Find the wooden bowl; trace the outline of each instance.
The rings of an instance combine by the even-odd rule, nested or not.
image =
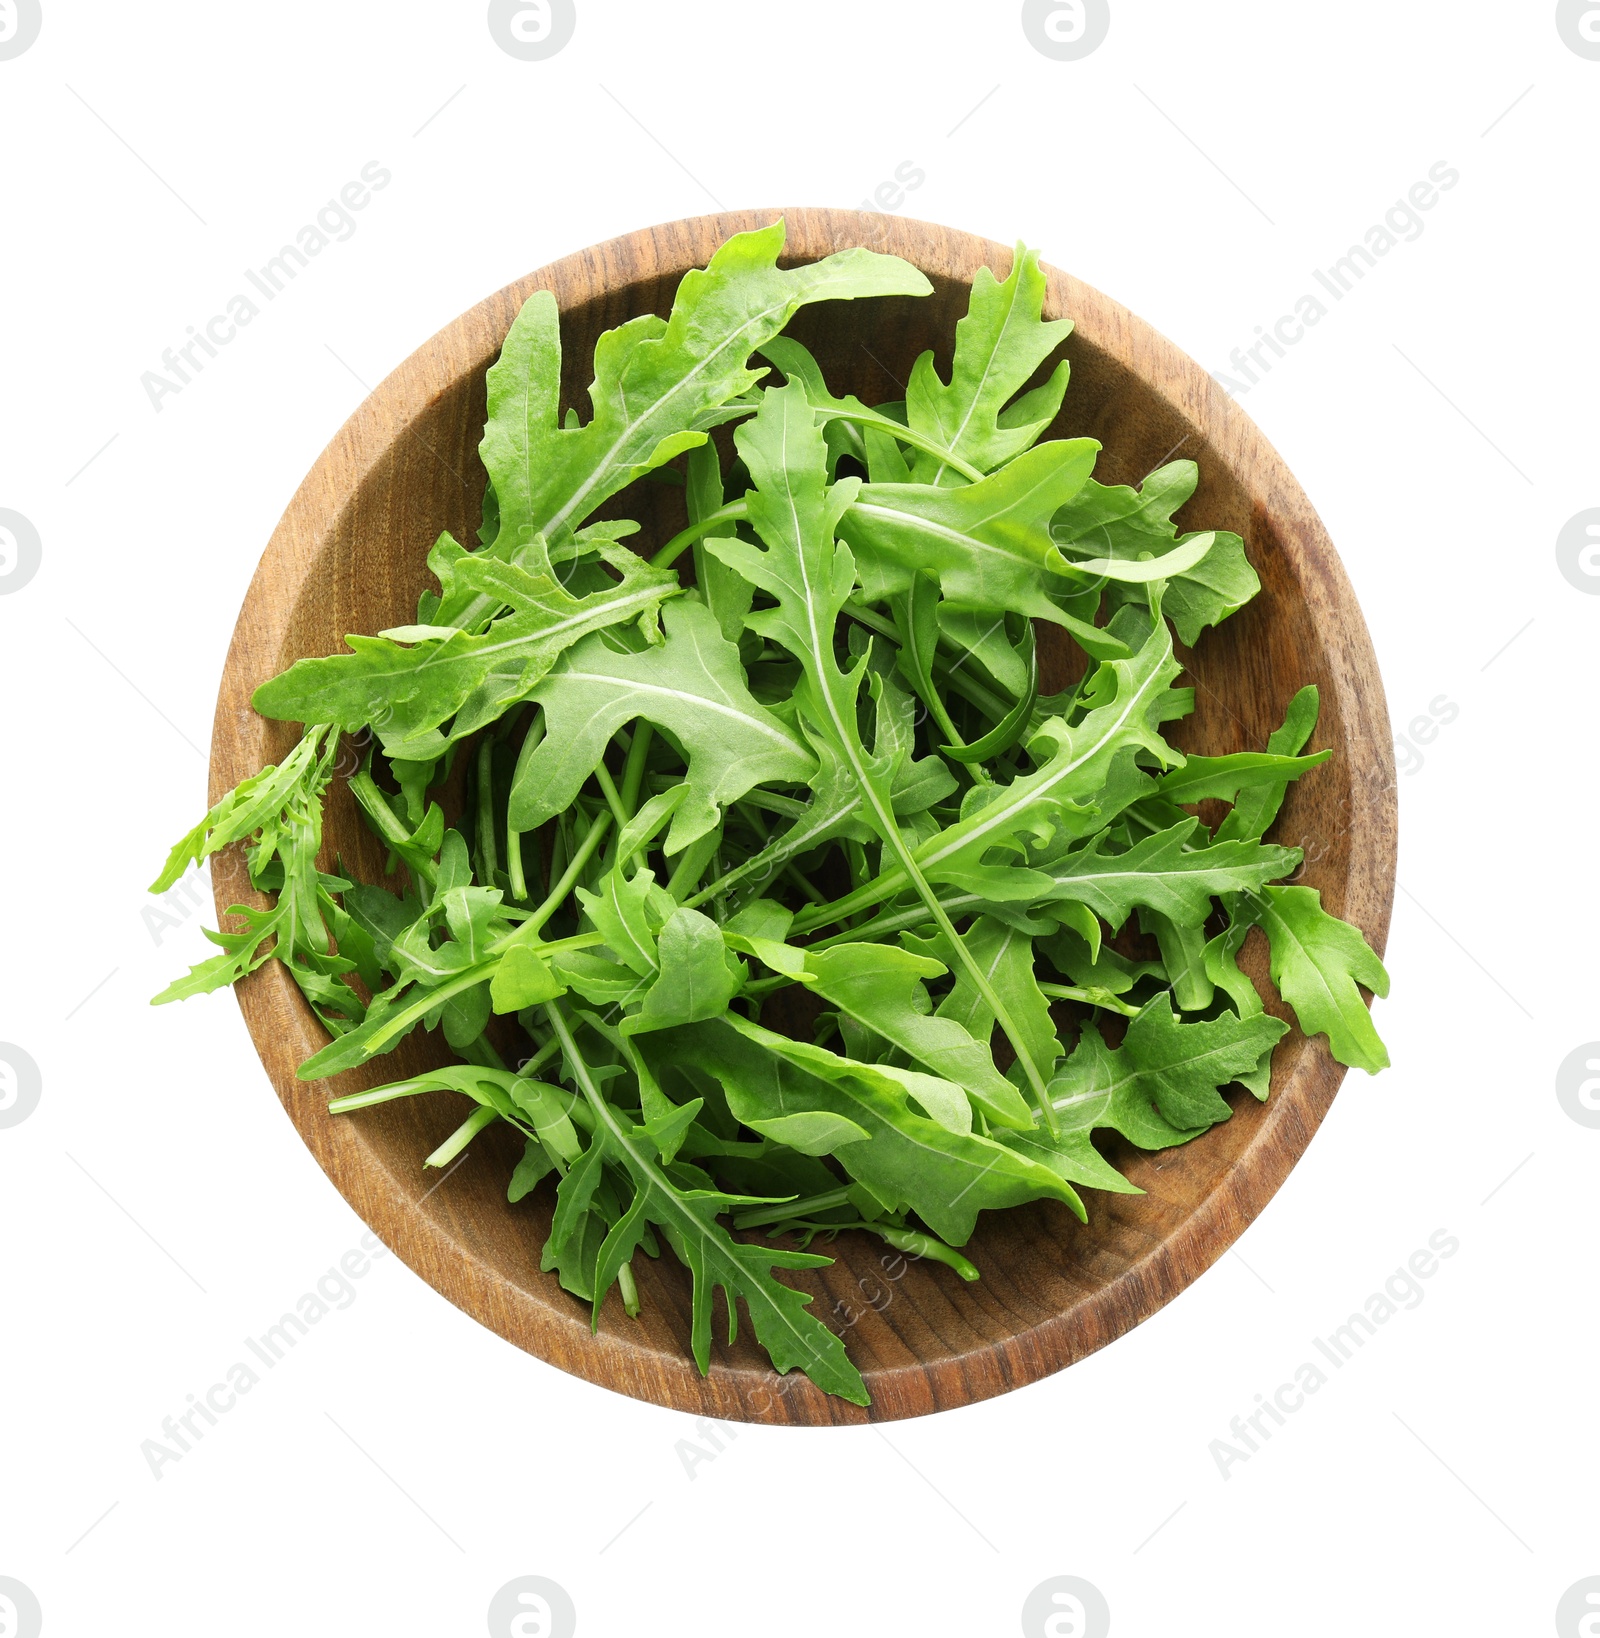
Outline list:
[[[967,1250],[983,1278],[969,1287],[942,1265],[897,1263],[864,1236],[840,1236],[831,1268],[784,1276],[816,1294],[815,1309],[841,1330],[874,1398],[869,1412],[827,1396],[797,1375],[778,1379],[748,1337],[717,1349],[706,1379],[689,1357],[689,1278],[671,1257],[640,1261],[641,1319],[608,1300],[596,1336],[583,1306],[537,1269],[554,1199],[547,1186],[516,1207],[504,1195],[521,1144],[505,1126],[486,1133],[444,1182],[421,1161],[461,1119],[461,1100],[443,1092],[336,1119],[325,1112],[333,1083],[300,1083],[294,1069],[326,1039],[286,973],[272,963],[239,986],[239,1003],[270,1079],[308,1147],[349,1202],[403,1260],[453,1302],[506,1339],[573,1374],[644,1400],[713,1417],[808,1425],[896,1419],[981,1400],[1055,1372],[1115,1339],[1179,1293],[1224,1252],[1280,1186],[1323,1118],[1344,1074],[1322,1043],[1292,1030],[1277,1050],[1269,1105],[1236,1091],[1234,1118],[1186,1147],[1148,1156],[1117,1140],[1106,1151],[1145,1194],[1089,1195],[1087,1228],[1052,1201],[985,1216]],[[1382,950],[1392,906],[1396,825],[1391,739],[1379,674],[1364,621],[1331,542],[1299,486],[1253,424],[1192,360],[1115,302],[1064,274],[1050,271],[1046,317],[1073,317],[1072,383],[1056,434],[1101,440],[1100,480],[1133,483],[1174,455],[1198,461],[1201,487],[1180,518],[1185,526],[1238,531],[1264,583],[1260,597],[1200,644],[1188,663],[1200,704],[1176,738],[1187,751],[1260,750],[1299,686],[1319,684],[1323,711],[1315,744],[1338,755],[1290,791],[1274,836],[1307,851],[1304,880]],[[564,402],[583,406],[598,333],[646,310],[666,314],[681,274],[704,264],[727,235],[771,222],[776,211],[706,216],[635,233],[562,260],[490,297],[415,352],[352,415],[302,484],[267,547],[240,614],[218,698],[211,768],[212,799],[291,748],[296,730],[253,713],[251,691],[299,657],[340,652],[342,635],[408,623],[428,578],[424,557],[442,529],[472,539],[485,480],[476,452],[485,414],[484,378],[521,303],[539,287],[557,294],[565,344]],[[1009,269],[1010,249],[938,225],[851,212],[801,208],[787,213],[790,264],[859,244],[903,256],[929,275],[933,296],[813,306],[792,328],[819,356],[833,390],[874,403],[900,396],[914,358],[931,346],[944,363],[976,268]],[[335,781],[326,827],[327,851],[365,874],[383,866],[342,781]],[[640,516],[648,549],[682,526],[682,491],[645,483],[612,514]],[[448,1050],[429,1036],[338,1080],[345,1093],[443,1062]],[[235,849],[214,865],[217,906],[256,901]],[[1263,976],[1262,935],[1253,932],[1244,964]]]

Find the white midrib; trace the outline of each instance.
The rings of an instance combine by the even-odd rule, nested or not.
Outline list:
[[[1133,1085],[1144,1076],[1163,1076],[1194,1067],[1205,1065],[1210,1060],[1221,1057],[1227,1048],[1217,1047],[1187,1058],[1152,1069],[1142,1070],[1136,1069],[1111,1081],[1101,1088],[1053,1101],[1053,1107],[1059,1112],[1096,1100],[1103,1100],[1108,1103],[1118,1090]]]
[[[806,608],[808,638],[818,691],[824,702],[836,739],[875,814],[884,840],[899,857],[901,870],[915,886],[1009,1040],[1046,1115],[1047,1124],[1053,1125],[1045,1082],[1007,1008],[972,957],[912,857],[893,814],[871,780],[859,750],[853,723],[847,728],[823,672],[832,642],[824,649],[813,587],[810,579],[793,483],[786,478],[784,491],[791,519],[792,536]],[[789,417],[785,417],[781,434],[782,470],[787,475],[792,469],[789,462]]]
[[[989,379],[994,370],[1001,347],[1008,333],[1021,287],[1020,269],[1019,276],[1006,303],[1006,311],[1001,323],[998,337],[985,362],[984,369],[974,390],[966,414],[962,419],[950,444],[951,450],[959,450],[961,441],[975,413]],[[952,377],[955,370],[952,364]]]
[[[1119,735],[1137,706],[1141,705],[1159,673],[1157,667],[1134,693],[1129,696],[1118,716],[1085,751],[1017,800],[1000,800],[982,813],[969,831],[948,841],[945,846],[916,861],[921,866],[937,865],[954,853],[987,836],[1018,811],[1052,791],[1101,751],[1112,740]]]
[[[1046,567],[1039,559],[985,541],[976,535],[917,513],[880,505],[869,501],[857,501],[852,504],[852,511],[915,525],[919,529],[946,540],[1035,569]],[[1051,472],[1034,484],[1028,491],[976,520],[977,526],[1013,516],[1021,512],[1032,499],[1048,487],[1058,474]]]
[[[634,1143],[595,1084],[557,1005],[552,1002],[544,1007],[584,1093],[599,1121],[603,1123],[613,1142],[635,1163],[635,1188],[646,1188],[640,1177],[650,1177],[653,1192],[664,1201],[676,1219],[679,1232],[698,1243],[707,1262],[713,1257],[724,1266],[724,1274],[714,1282],[725,1285],[730,1302],[734,1300],[735,1288],[729,1278],[723,1253],[708,1238],[704,1224],[684,1205],[668,1179],[661,1175],[651,1159]],[[759,1278],[748,1283],[755,1287],[765,1308],[778,1320],[820,1369],[826,1366],[813,1343],[793,1322],[787,1312],[764,1291]],[[734,1261],[740,1279],[738,1293],[751,1306],[755,1300],[750,1289],[743,1288],[745,1270]]]
[[[555,638],[585,625],[597,618],[603,618],[613,624],[617,615],[635,606],[678,594],[680,588],[664,586],[642,588],[600,603],[587,605],[550,625],[518,637],[509,638],[466,650],[462,657],[477,658],[523,647],[530,643]],[[423,669],[431,662],[425,661]]]
[[[595,674],[569,668],[559,673],[559,678],[604,685],[614,689],[623,686],[629,694],[642,694],[680,701],[693,707],[701,708],[754,728],[789,752],[800,755],[806,755],[802,748],[781,729],[754,717],[736,707],[699,694],[605,674]]]
[[[747,333],[790,305],[787,298],[751,317],[679,380],[670,390],[654,401],[625,425],[612,445],[593,469],[589,477],[545,526],[546,532],[553,533],[560,529],[610,470],[618,452],[625,448],[643,426],[679,393],[694,382]],[[530,495],[532,491],[531,466],[528,477]],[[621,391],[620,377],[617,388]]]

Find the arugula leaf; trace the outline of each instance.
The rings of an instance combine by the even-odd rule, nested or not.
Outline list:
[[[1388,1055],[1357,987],[1361,983],[1379,997],[1388,995],[1389,979],[1383,964],[1366,943],[1359,930],[1323,911],[1319,891],[1303,887],[1267,887],[1259,904],[1259,920],[1271,948],[1271,977],[1307,1034],[1326,1034],[1333,1056],[1343,1063],[1375,1073],[1389,1065]]]
[[[418,761],[442,756],[449,745],[497,720],[509,707],[524,700],[568,648],[590,633],[653,615],[667,598],[681,594],[675,577],[626,554],[619,579],[606,590],[575,598],[563,583],[537,536],[521,551],[521,564],[503,563],[483,553],[468,557],[454,569],[453,582],[513,611],[477,635],[451,628],[446,635],[424,635],[443,628],[408,628],[412,647],[384,637],[347,636],[351,654],[301,661],[257,690],[252,703],[261,714],[291,721],[323,720],[353,731],[370,724],[378,729],[389,756]]]
[[[907,426],[986,473],[1029,450],[1059,411],[1067,386],[1070,366],[1063,360],[1042,387],[1016,398],[1035,372],[1064,342],[1073,327],[1071,320],[1041,321],[1046,282],[1036,253],[1018,244],[1009,276],[1002,282],[985,266],[974,274],[967,316],[957,323],[950,383],[940,381],[931,350],[919,357],[912,369],[906,400]],[[948,464],[925,456],[917,462],[917,476],[921,481],[954,482]]]
[[[1040,1198],[1057,1198],[1083,1218],[1082,1201],[1057,1173],[985,1136],[953,1130],[913,1108],[909,1087],[886,1066],[853,1062],[823,1048],[790,1040],[730,1013],[723,1019],[648,1038],[646,1050],[716,1077],[726,1089],[731,1107],[757,1119],[775,1119],[816,1110],[833,1114],[866,1131],[868,1139],[847,1144],[836,1154],[839,1165],[881,1197],[908,1204],[944,1239],[960,1246],[970,1238],[980,1210],[998,1209]]]
[[[1027,1107],[1012,1084],[997,1071],[988,1046],[951,1017],[930,1015],[933,1008],[922,987],[925,980],[945,974],[945,964],[889,945],[843,943],[825,951],[806,952],[807,986],[936,1074],[962,1087],[989,1119],[998,1125],[1025,1129],[1034,1123]],[[987,984],[988,996],[980,995],[994,1017],[993,986]]]
[[[713,1189],[681,1186],[663,1169],[655,1142],[645,1129],[625,1121],[604,1097],[557,1003],[545,1010],[565,1060],[594,1117],[590,1168],[605,1160],[622,1167],[635,1191],[633,1205],[606,1237],[599,1253],[594,1284],[594,1318],[619,1265],[641,1240],[644,1223],[656,1223],[694,1278],[691,1349],[703,1374],[709,1371],[713,1295],[719,1286],[727,1293],[730,1343],[737,1335],[736,1299],[743,1298],[756,1335],[780,1374],[799,1366],[823,1389],[862,1405],[870,1402],[859,1374],[849,1360],[840,1339],[808,1311],[812,1298],[778,1282],[770,1270],[828,1266],[829,1259],[734,1241],[715,1219],[723,1209],[746,1201]]]
[[[1148,837],[1123,853],[1104,852],[1104,832],[1086,847],[1035,867],[1051,877],[1047,898],[1083,903],[1117,932],[1137,906],[1157,911],[1173,922],[1199,927],[1209,915],[1213,896],[1252,891],[1294,872],[1300,862],[1300,850],[1266,846],[1254,841],[1217,842],[1200,848],[1190,845],[1200,826],[1198,819],[1189,819]]]
[[[1163,556],[1197,536],[1179,536],[1171,515],[1195,493],[1199,469],[1193,461],[1175,461],[1148,476],[1139,490],[1124,486],[1106,487],[1091,480],[1055,513],[1050,535],[1069,562],[1080,552],[1095,559],[1124,563]],[[1204,628],[1219,624],[1260,592],[1260,581],[1246,557],[1241,537],[1223,531],[1200,562],[1170,577],[1160,605],[1185,644],[1193,647]],[[1146,595],[1108,575],[1113,608],[1125,602],[1148,603]]]
[[[568,807],[602,758],[612,734],[640,717],[670,732],[685,751],[689,766],[687,791],[672,820],[665,851],[676,854],[717,825],[719,808],[763,781],[807,782],[817,765],[798,736],[749,694],[735,648],[724,639],[714,616],[702,604],[682,601],[669,605],[664,615],[665,643],[639,653],[615,650],[597,633],[568,650],[530,697],[545,710],[548,727],[544,740],[519,769],[511,794],[511,823],[519,832],[531,831]]]
[[[920,894],[1013,1045],[1035,1097],[1044,1098],[1044,1076],[1030,1056],[1025,1038],[960,942],[913,856],[895,816],[888,759],[869,758],[863,743],[856,708],[864,661],[848,674],[840,670],[832,631],[854,583],[854,559],[834,538],[839,519],[860,488],[857,479],[827,484],[825,445],[801,385],[769,390],[754,421],[738,430],[735,440],[757,487],[747,501],[749,519],[766,544],[763,551],[733,541],[714,544],[719,556],[778,601],[775,608],[748,616],[749,627],[781,644],[800,661],[805,674],[803,705],[830,739],[866,798],[872,824],[897,861],[904,880]]]
[[[561,427],[558,417],[561,351],[556,303],[548,291],[535,292],[523,306],[489,375],[489,418],[480,452],[498,502],[501,535],[536,531],[559,543],[611,495],[683,451],[701,444],[710,428],[750,411],[741,400],[762,378],[746,364],[752,352],[777,335],[802,306],[821,300],[923,295],[932,289],[924,275],[900,259],[854,248],[804,266],[781,270],[776,264],[787,236],[781,220],[766,228],[735,235],[719,249],[706,269],[683,276],[668,320],[645,314],[606,334],[596,346],[591,419],[581,426]]]
[[[852,496],[838,526],[860,562],[865,597],[875,600],[904,594],[917,572],[936,578],[947,602],[956,608],[999,613],[1012,612],[1052,621],[1080,635],[1078,627],[1055,599],[1082,590],[1086,580],[1064,567],[1047,531],[1050,518],[1088,480],[1099,445],[1089,438],[1041,445],[980,482],[947,489],[921,484],[867,484]]]

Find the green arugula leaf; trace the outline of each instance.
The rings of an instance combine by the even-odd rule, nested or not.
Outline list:
[[[1231,812],[1225,817],[1216,834],[1218,841],[1259,838],[1265,835],[1277,816],[1292,776],[1286,774],[1284,778],[1240,789]],[[1320,710],[1320,693],[1313,684],[1300,690],[1290,702],[1283,725],[1268,738],[1267,752],[1271,755],[1296,758],[1314,733]],[[1331,751],[1300,759],[1301,763],[1317,763],[1331,756]]]
[[[352,731],[367,725],[377,727],[388,755],[419,761],[441,756],[450,744],[483,728],[526,697],[566,650],[586,635],[652,615],[667,598],[681,594],[675,578],[624,552],[620,578],[605,590],[575,598],[562,583],[541,540],[534,539],[522,551],[523,566],[501,562],[484,554],[468,557],[453,571],[454,582],[512,610],[478,635],[452,628],[445,636],[424,636],[409,647],[383,637],[348,636],[349,654],[301,661],[257,690],[252,702],[263,715],[292,721],[325,720]]]
[[[623,1022],[624,1034],[637,1034],[720,1016],[743,986],[743,968],[729,953],[717,923],[697,911],[679,907],[671,915],[660,932],[658,977],[644,995],[639,1012]]]
[[[1138,1086],[1168,1123],[1185,1131],[1229,1119],[1231,1111],[1217,1090],[1251,1070],[1289,1028],[1280,1020],[1264,1014],[1244,1019],[1226,1013],[1214,1020],[1188,1023],[1176,1021],[1166,993],[1155,996],[1130,1023],[1119,1054],[1122,1061],[1138,1078]]]
[[[713,1296],[718,1286],[727,1293],[730,1343],[737,1333],[737,1299],[743,1299],[757,1338],[780,1374],[799,1366],[821,1388],[861,1405],[871,1402],[859,1374],[850,1362],[839,1337],[808,1311],[812,1298],[780,1283],[770,1270],[829,1266],[829,1259],[734,1241],[716,1219],[723,1209],[746,1201],[712,1189],[681,1186],[663,1169],[656,1146],[645,1130],[624,1120],[606,1100],[557,1003],[545,1009],[565,1059],[595,1118],[590,1154],[623,1169],[636,1194],[628,1213],[609,1233],[598,1257],[594,1288],[595,1320],[616,1268],[641,1240],[643,1223],[655,1223],[693,1276],[692,1351],[702,1373],[709,1373]]]
[[[1123,853],[1104,851],[1105,835],[1098,836],[1086,847],[1034,866],[1052,879],[1047,898],[1083,903],[1117,932],[1137,906],[1157,911],[1175,923],[1200,926],[1211,912],[1211,899],[1228,893],[1253,891],[1293,873],[1302,859],[1299,850],[1265,846],[1253,840],[1215,843],[1195,848],[1190,845],[1201,824],[1192,818],[1148,837]]]
[[[1082,1201],[1057,1173],[985,1136],[952,1130],[913,1107],[909,1086],[887,1066],[851,1062],[828,1050],[777,1035],[731,1013],[723,1019],[647,1038],[647,1051],[718,1079],[741,1118],[776,1119],[813,1111],[832,1113],[867,1132],[867,1139],[849,1143],[836,1155],[840,1166],[883,1198],[907,1203],[944,1239],[960,1246],[970,1238],[980,1210],[1002,1208],[1041,1198],[1059,1199],[1082,1218]]]
[[[548,726],[544,741],[519,769],[511,795],[511,823],[519,832],[531,831],[565,809],[601,760],[612,734],[640,717],[671,733],[689,757],[688,789],[674,815],[665,850],[675,854],[716,827],[720,806],[767,780],[806,783],[817,766],[799,738],[778,717],[757,703],[745,684],[736,649],[722,635],[714,616],[701,604],[683,601],[669,605],[664,615],[665,643],[640,653],[618,652],[597,633],[568,650],[530,697],[544,708]]]
[[[1030,1112],[1014,1086],[997,1071],[988,1046],[951,1017],[933,1016],[923,981],[944,975],[945,964],[889,945],[847,943],[805,954],[808,987],[941,1077],[962,1087],[991,1121],[1002,1126],[1025,1128],[1033,1124]]]
[[[1139,1147],[1154,1151],[1187,1143],[1209,1129],[1210,1121],[1188,1129],[1175,1126],[1156,1109],[1146,1077],[1122,1052],[1108,1047],[1097,1029],[1086,1027],[1074,1051],[1051,1084],[1052,1101],[1057,1112],[1059,1135],[1053,1138],[1043,1130],[1001,1133],[998,1141],[1054,1171],[1069,1183],[1122,1194],[1139,1193],[1095,1148],[1091,1136],[1097,1130],[1114,1130]]]
[[[834,645],[834,625],[852,591],[855,565],[849,550],[836,544],[835,528],[860,487],[856,479],[828,484],[826,447],[801,384],[767,391],[755,420],[738,430],[735,441],[757,487],[746,501],[749,519],[766,546],[759,551],[742,543],[715,542],[717,554],[775,600],[776,607],[748,616],[749,628],[785,646],[805,670],[802,706],[832,742],[865,797],[870,822],[897,861],[904,881],[920,894],[951,943],[961,966],[972,978],[1012,1043],[1035,1098],[1045,1097],[1045,1076],[1029,1055],[1026,1039],[956,936],[901,831],[893,806],[892,759],[867,756],[856,709],[865,659],[847,674],[840,668]]]
[[[871,602],[904,594],[918,572],[937,580],[950,606],[994,614],[1010,612],[1051,621],[1094,643],[1094,631],[1065,612],[1057,599],[1081,592],[1090,577],[1067,570],[1048,533],[1049,518],[1088,480],[1099,446],[1090,439],[1040,445],[981,482],[950,488],[919,484],[867,484],[853,497],[838,526],[859,560],[865,597]]]
[[[706,269],[683,276],[668,320],[645,314],[604,335],[596,346],[589,422],[563,429],[558,417],[561,351],[556,303],[549,291],[536,292],[523,307],[489,376],[489,418],[480,452],[498,502],[501,533],[539,532],[560,543],[608,497],[685,450],[701,444],[710,428],[750,410],[741,400],[762,378],[747,367],[750,354],[777,335],[801,307],[820,300],[929,294],[926,276],[899,259],[854,248],[801,267],[779,269],[786,229],[781,220],[766,228],[736,235],[721,246]]]
[[[1198,483],[1198,467],[1191,461],[1175,461],[1151,474],[1139,489],[1103,486],[1091,480],[1058,510],[1051,523],[1051,537],[1070,562],[1082,557],[1124,563],[1163,556],[1197,536],[1179,536],[1171,515],[1192,496]],[[1203,560],[1170,578],[1162,598],[1162,612],[1171,619],[1185,645],[1194,646],[1204,628],[1219,624],[1260,592],[1260,581],[1245,554],[1243,541],[1236,534],[1219,533]],[[1108,575],[1113,608],[1127,602],[1146,603],[1146,595]]]
[[[1041,321],[1047,283],[1036,253],[1018,244],[1009,276],[1002,282],[985,266],[974,275],[967,316],[957,323],[950,383],[940,381],[931,350],[919,357],[912,370],[906,397],[907,426],[984,472],[990,472],[1031,448],[1059,411],[1068,383],[1069,365],[1063,360],[1043,386],[1017,398],[1039,367],[1063,344],[1073,327],[1071,320]],[[951,483],[959,476],[933,457],[923,456],[917,462],[917,476],[921,481]]]
[[[1380,998],[1388,994],[1389,979],[1383,964],[1366,943],[1359,930],[1323,911],[1319,891],[1303,887],[1267,887],[1258,905],[1260,924],[1270,943],[1272,979],[1307,1034],[1326,1034],[1333,1056],[1342,1063],[1375,1073],[1389,1065],[1389,1057],[1356,985],[1364,985]]]

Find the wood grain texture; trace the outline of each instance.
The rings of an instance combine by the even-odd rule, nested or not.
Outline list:
[[[1345,1073],[1322,1044],[1291,1030],[1276,1054],[1270,1104],[1236,1093],[1234,1118],[1186,1147],[1150,1156],[1117,1141],[1106,1151],[1145,1194],[1088,1196],[1087,1228],[1051,1201],[985,1217],[967,1250],[984,1277],[969,1287],[942,1265],[893,1263],[876,1240],[842,1235],[832,1268],[788,1274],[844,1334],[874,1398],[869,1412],[829,1398],[797,1376],[778,1379],[744,1333],[702,1379],[689,1356],[689,1278],[669,1255],[640,1269],[643,1317],[630,1322],[612,1298],[593,1337],[586,1309],[537,1269],[554,1199],[547,1186],[514,1208],[504,1192],[521,1145],[505,1127],[486,1133],[444,1184],[420,1162],[460,1119],[460,1101],[442,1092],[335,1119],[325,1112],[333,1083],[299,1083],[294,1068],[326,1039],[289,978],[273,963],[238,987],[240,1006],[272,1083],[308,1147],[350,1203],[400,1257],[447,1298],[509,1341],[579,1377],[660,1405],[718,1417],[806,1425],[897,1419],[970,1403],[1037,1380],[1106,1345],[1173,1298],[1210,1266],[1267,1204],[1315,1133]],[[1383,950],[1393,900],[1396,818],[1391,740],[1380,678],[1364,622],[1333,546],[1300,487],[1254,425],[1191,359],[1115,302],[1065,274],[1050,270],[1046,317],[1073,317],[1072,386],[1054,435],[1094,435],[1104,446],[1097,478],[1134,483],[1174,454],[1198,461],[1202,480],[1180,523],[1239,532],[1264,583],[1260,597],[1187,656],[1199,707],[1174,737],[1183,749],[1214,754],[1261,747],[1300,685],[1318,683],[1324,708],[1314,748],[1333,746],[1336,758],[1290,790],[1274,838],[1306,849],[1305,881]],[[253,713],[251,691],[298,657],[340,652],[342,636],[408,622],[426,584],[425,555],[442,528],[471,539],[485,480],[475,452],[484,416],[484,377],[520,305],[534,289],[552,289],[563,313],[565,403],[583,404],[598,333],[648,309],[665,314],[679,279],[731,233],[770,223],[776,210],[699,217],[632,234],[560,261],[483,301],[405,361],[348,420],[303,483],[270,541],[242,608],[218,697],[211,769],[212,799],[288,750],[296,732]],[[789,210],[788,265],[860,243],[908,258],[933,280],[933,297],[830,304],[806,310],[791,329],[817,353],[833,389],[871,403],[900,396],[914,358],[931,346],[944,366],[975,269],[1008,270],[1010,249],[936,225],[850,212]],[[341,779],[332,789],[326,843],[360,874],[383,866]],[[646,484],[603,510],[641,518],[647,550],[682,526],[682,492]],[[342,1093],[444,1062],[448,1051],[430,1037],[337,1081]],[[235,849],[214,864],[217,906],[256,901]],[[1255,932],[1242,960],[1261,979],[1266,951]]]

